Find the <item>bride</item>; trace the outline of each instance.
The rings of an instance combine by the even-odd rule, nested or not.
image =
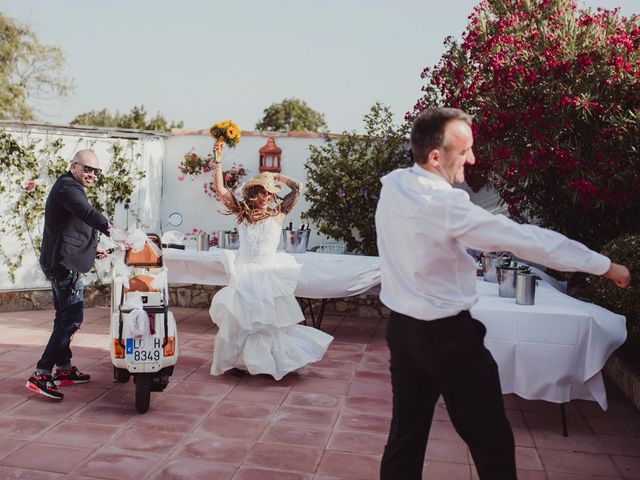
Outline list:
[[[322,358],[334,337],[314,328],[298,324],[305,319],[294,293],[300,268],[294,257],[284,252],[276,252],[280,239],[284,218],[294,207],[300,196],[300,183],[286,176],[264,172],[248,180],[242,189],[243,197],[240,201],[224,186],[221,162],[214,167],[214,186],[218,199],[226,206],[227,213],[236,217],[240,239],[240,245],[237,255],[228,250],[223,250],[223,260],[230,283],[214,296],[210,310],[211,319],[219,328],[214,342],[212,375],[220,375],[229,370],[236,374],[243,371],[253,374],[269,374],[278,381],[287,374]],[[285,183],[291,191],[282,199],[276,195],[282,187]],[[217,153],[221,157],[222,144],[216,144]]]

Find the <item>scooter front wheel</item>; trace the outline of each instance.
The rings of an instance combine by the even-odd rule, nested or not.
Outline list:
[[[152,374],[138,373],[140,374],[134,374],[134,381],[136,386],[135,401],[136,410],[140,413],[145,413],[148,411],[150,404],[150,398],[152,378]]]

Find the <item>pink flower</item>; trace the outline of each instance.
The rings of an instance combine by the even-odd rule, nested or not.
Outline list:
[[[31,191],[35,189],[37,185],[35,181],[31,180],[32,181],[27,182],[26,187],[25,187],[27,191]]]

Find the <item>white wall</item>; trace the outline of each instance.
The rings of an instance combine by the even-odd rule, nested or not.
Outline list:
[[[162,193],[162,162],[164,155],[164,145],[161,137],[145,135],[140,138],[113,138],[107,131],[79,132],[60,127],[31,127],[27,125],[23,128],[7,126],[3,126],[3,130],[12,134],[18,143],[24,145],[38,140],[43,147],[44,142],[62,138],[64,145],[58,154],[70,162],[77,150],[88,148],[94,150],[101,162],[103,169],[108,170],[114,142],[118,142],[125,147],[123,155],[132,158],[140,153],[139,165],[147,174],[146,178],[139,182],[132,198],[131,207],[128,211],[121,207],[117,209],[115,216],[111,221],[122,228],[135,227],[138,223],[130,211],[137,211],[140,218],[140,224],[153,230],[159,230],[161,213],[160,208]],[[42,274],[36,256],[30,247],[25,254],[22,265],[16,272],[16,283],[11,283],[6,266],[0,262],[0,290],[46,288],[50,286]],[[15,238],[5,237],[0,240],[8,254],[18,254],[19,246]],[[0,197],[0,222],[13,213],[8,211],[9,205]],[[40,235],[43,230],[40,225]],[[90,276],[86,281],[91,281]]]
[[[177,230],[186,233],[195,228],[209,232],[233,228],[235,224],[234,216],[220,214],[221,208],[214,199],[204,194],[202,185],[211,180],[210,176],[202,175],[192,178],[187,177],[182,183],[178,179],[179,174],[178,166],[184,155],[193,148],[198,155],[205,157],[212,150],[213,140],[207,135],[169,136],[165,141],[165,152],[163,192],[164,196],[163,213],[163,224],[167,223],[168,216],[173,212],[182,213],[184,220],[179,228],[168,226],[164,230]],[[292,177],[304,183],[306,179],[304,166],[310,154],[308,145],[320,145],[325,141],[321,138],[304,138],[284,136],[275,138],[276,143],[282,150],[282,174]],[[267,136],[257,135],[245,135],[234,149],[225,148],[223,168],[227,169],[234,163],[242,163],[249,171],[243,182],[259,173],[259,149],[267,142]],[[309,208],[303,194],[300,200],[287,219],[297,227],[302,223],[300,213]],[[325,242],[327,238],[320,238],[314,229],[310,238],[309,247]]]

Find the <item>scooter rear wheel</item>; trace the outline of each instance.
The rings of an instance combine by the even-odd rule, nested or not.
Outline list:
[[[136,410],[140,413],[145,413],[148,411],[150,404],[150,399],[152,375],[141,373],[134,375],[134,381],[136,385],[135,402]]]

